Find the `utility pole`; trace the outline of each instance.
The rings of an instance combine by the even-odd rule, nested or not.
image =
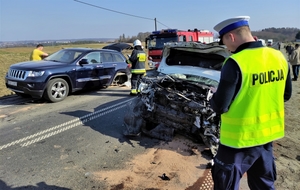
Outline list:
[[[155,31],[157,31],[157,27],[156,18],[154,18],[155,24]]]

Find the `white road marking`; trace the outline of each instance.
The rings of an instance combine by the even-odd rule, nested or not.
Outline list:
[[[109,113],[125,107],[127,102],[132,101],[133,97],[131,99],[121,102],[103,109],[97,111],[69,121],[56,126],[50,128],[39,132],[34,134],[20,139],[4,145],[0,146],[0,150],[2,150],[11,146],[21,143],[25,141],[30,140],[30,141],[21,144],[22,148],[37,142],[55,135],[67,130],[75,127],[79,125],[82,125],[87,122],[96,119]],[[39,136],[42,135],[44,136]],[[34,139],[32,140],[29,139]]]

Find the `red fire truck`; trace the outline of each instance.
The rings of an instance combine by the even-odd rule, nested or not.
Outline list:
[[[148,49],[148,63],[150,68],[158,68],[160,62],[162,57],[162,52],[164,44],[165,43],[170,42],[191,41],[195,41],[205,43],[209,43],[213,42],[213,38],[214,34],[211,32],[207,30],[198,30],[198,29],[183,31],[185,30],[171,29],[165,29],[158,31],[154,31],[146,38],[145,43],[145,48]]]

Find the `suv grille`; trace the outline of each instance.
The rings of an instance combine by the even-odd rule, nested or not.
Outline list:
[[[9,69],[8,76],[12,78],[23,80],[25,80],[26,76],[26,71],[19,70],[13,69]]]

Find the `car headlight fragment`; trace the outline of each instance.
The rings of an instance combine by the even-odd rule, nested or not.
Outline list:
[[[42,75],[46,72],[44,71],[30,71],[29,70],[28,77],[37,77],[44,76]]]
[[[141,81],[138,87],[138,91],[142,93],[148,93],[149,89],[149,84],[142,82]]]

